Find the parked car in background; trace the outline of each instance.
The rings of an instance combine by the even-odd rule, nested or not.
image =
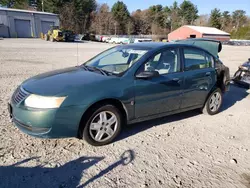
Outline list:
[[[213,115],[219,113],[223,100],[223,93],[229,89],[229,72],[227,67],[219,60],[218,55],[221,43],[217,41],[195,42],[189,40],[188,42],[182,41],[174,43],[141,43],[116,46],[100,54],[79,66],[57,70],[38,75],[23,82],[15,91],[8,106],[11,118],[16,126],[22,131],[32,136],[46,138],[74,137],[83,138],[90,144],[98,146],[110,143],[119,135],[123,125],[130,124],[195,109],[200,109],[206,114]]]
[[[112,37],[109,41],[109,43],[118,44],[130,44],[131,43],[131,39],[126,37]]]
[[[131,43],[131,39],[129,38],[119,38],[118,43],[119,44],[130,44]]]
[[[102,36],[98,35],[95,35],[95,41],[101,42],[102,40]]]
[[[111,39],[107,42],[113,44],[118,44],[119,40],[119,38],[115,37],[111,37]]]
[[[103,36],[102,41],[103,42],[108,42],[111,38],[108,36]]]
[[[134,42],[133,43],[146,42],[152,42],[152,39],[148,39],[144,38],[146,39],[141,38],[139,39],[134,39]]]
[[[62,30],[63,36],[65,42],[74,42],[75,40],[76,35],[75,34],[73,31],[69,30]]]
[[[83,35],[82,40],[92,41],[96,41],[96,36],[93,34],[87,33]]]

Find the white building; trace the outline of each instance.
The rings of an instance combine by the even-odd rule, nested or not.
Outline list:
[[[49,29],[51,25],[55,26],[59,26],[59,18],[57,14],[49,13],[45,12],[31,11],[15,9],[5,8],[0,8],[0,37],[24,38],[40,37],[41,33],[46,33]]]

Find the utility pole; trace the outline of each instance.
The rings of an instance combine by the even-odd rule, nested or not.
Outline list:
[[[42,12],[44,12],[44,0],[42,0],[41,5],[42,3]]]
[[[115,35],[117,35],[117,22],[115,22],[114,26],[115,24]]]

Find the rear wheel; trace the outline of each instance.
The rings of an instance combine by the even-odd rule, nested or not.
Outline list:
[[[83,136],[86,141],[91,145],[96,146],[100,146],[108,144],[112,142],[119,134],[121,130],[122,118],[120,111],[114,106],[112,105],[104,105],[104,106],[94,109],[92,114],[89,117],[85,126],[83,130]]]
[[[222,93],[221,89],[217,88],[216,90],[211,93],[206,102],[202,110],[204,114],[214,115],[218,113],[222,105],[223,99]]]

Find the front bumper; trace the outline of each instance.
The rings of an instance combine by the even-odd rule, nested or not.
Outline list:
[[[20,129],[24,132],[25,132],[34,136],[46,135],[47,134],[51,131],[52,128],[35,127],[33,126],[24,124],[15,118],[12,118],[13,123]]]
[[[74,137],[78,137],[78,130],[81,118],[85,110],[85,106],[79,106],[63,107],[56,109],[33,109],[20,105],[16,105],[10,102],[8,110],[9,109],[10,116],[15,126],[23,132],[30,135],[35,137],[46,138],[57,138]]]

